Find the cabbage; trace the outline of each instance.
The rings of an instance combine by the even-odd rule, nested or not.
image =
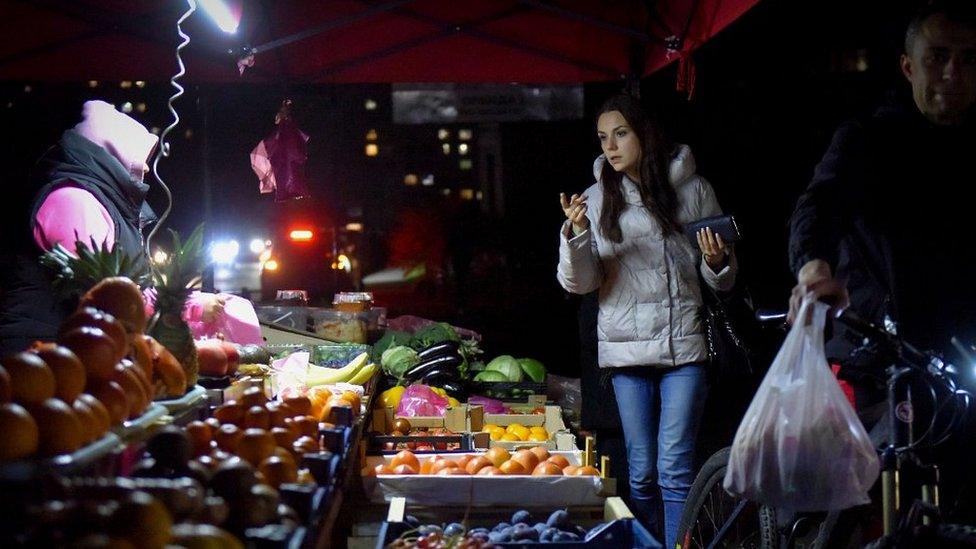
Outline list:
[[[411,368],[420,362],[417,351],[407,346],[394,346],[383,352],[381,356],[381,365],[385,373],[398,379]]]
[[[497,357],[487,364],[486,370],[500,372],[511,382],[520,382],[523,378],[523,371],[518,361],[513,357],[509,355],[502,355]]]

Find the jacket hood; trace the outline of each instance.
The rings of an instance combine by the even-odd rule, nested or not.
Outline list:
[[[149,158],[158,142],[158,137],[150,132],[134,119],[116,110],[113,105],[103,101],[93,100],[84,103],[82,113],[83,120],[75,126],[74,130],[83,137],[103,148],[119,161],[128,172],[140,180]]]
[[[697,169],[696,162],[690,147],[683,144],[678,144],[676,154],[672,157],[669,169],[669,179],[672,185],[676,186],[687,180],[696,173]],[[600,155],[595,160],[593,164],[593,172],[595,180],[599,182],[603,166],[606,161],[605,155]],[[625,181],[629,181],[629,178],[625,177]]]

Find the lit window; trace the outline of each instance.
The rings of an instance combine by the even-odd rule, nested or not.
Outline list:
[[[467,143],[462,143],[458,145],[458,151],[460,155],[466,155],[468,152],[468,148],[469,148]]]
[[[121,111],[124,113],[131,113],[133,109],[133,106],[131,102],[126,102],[121,105]]]
[[[451,153],[451,147],[450,143],[443,143],[442,146],[442,150],[443,154],[448,155]]]
[[[98,87],[99,83],[97,80],[92,80],[88,81],[88,87],[93,88],[94,88]]]
[[[28,85],[25,85],[24,88],[24,93],[31,93],[32,91],[32,86]]]
[[[376,110],[377,106],[377,102],[372,99],[366,99],[364,103],[364,106],[365,110],[370,111]]]
[[[472,169],[473,165],[473,161],[470,159],[461,159],[459,162],[459,168],[462,170],[468,170]]]
[[[120,83],[120,87],[124,89],[127,89],[132,87],[132,82],[130,81],[123,81]]]
[[[144,88],[146,86],[146,82],[144,81],[136,81],[135,83],[136,87],[140,88]]]
[[[193,138],[194,133],[192,129],[187,129],[184,133],[184,137],[189,140]]]
[[[378,145],[374,143],[370,143],[365,146],[365,152],[366,156],[370,157],[374,157],[378,155]]]
[[[146,103],[138,103],[136,106],[136,110],[141,113],[142,113],[146,112],[147,108],[147,107]]]
[[[279,264],[277,260],[273,259],[269,259],[263,263],[263,269],[266,271],[275,271],[279,269]]]
[[[450,138],[450,132],[448,129],[442,128],[438,130],[438,139],[442,141],[445,141]]]
[[[373,142],[377,140],[377,133],[375,129],[371,129],[367,132],[366,136],[366,140],[370,142]]]
[[[474,197],[474,189],[464,188],[459,191],[459,195],[462,200],[472,200]]]
[[[458,136],[459,140],[463,141],[467,141],[472,139],[473,134],[471,129],[460,129],[458,132]]]
[[[151,128],[150,132],[155,135],[159,135],[160,131],[161,131],[159,127],[155,127],[155,126]]]
[[[435,179],[433,174],[427,174],[422,180],[422,185],[425,186],[433,186],[435,182]]]
[[[352,232],[362,232],[363,228],[363,224],[358,222],[347,223],[345,227],[347,231]]]
[[[477,191],[475,196],[478,201],[482,200],[483,196],[483,192],[481,191]]]
[[[407,174],[404,178],[404,184],[408,186],[414,186],[418,184],[418,175],[410,173],[412,174]]]
[[[444,196],[450,196],[451,194],[451,189],[449,188],[445,188],[441,190],[441,194]]]

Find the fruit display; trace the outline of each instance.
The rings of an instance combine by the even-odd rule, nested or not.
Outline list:
[[[401,451],[389,459],[364,471],[365,475],[375,476],[384,475],[474,475],[481,476],[504,475],[559,476],[600,476],[600,472],[592,466],[579,466],[576,458],[571,459],[564,454],[551,454],[544,446],[510,452],[504,448],[494,447],[482,453],[469,453],[458,456],[450,455],[437,455],[427,458],[419,457],[410,450]]]
[[[527,441],[538,442],[544,442],[550,439],[550,435],[544,426],[537,426],[527,427],[519,423],[513,423],[503,427],[493,424],[485,424],[482,430],[484,432],[488,432],[492,441],[527,442]]]

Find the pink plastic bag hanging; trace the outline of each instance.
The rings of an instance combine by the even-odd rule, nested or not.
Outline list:
[[[276,118],[276,129],[251,151],[251,164],[260,181],[259,188],[261,193],[275,192],[275,202],[281,202],[310,196],[305,175],[305,166],[307,159],[307,151],[306,146],[309,136],[300,130],[291,118],[291,100],[285,100]]]

